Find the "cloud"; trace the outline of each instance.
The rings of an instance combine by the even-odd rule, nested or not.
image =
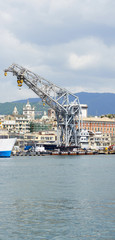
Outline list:
[[[31,97],[31,98],[35,98],[37,97],[36,94],[29,89],[25,86],[23,86],[23,87],[19,89],[17,85],[16,79],[15,78],[14,82],[10,81],[5,81],[5,85],[4,83],[1,83],[0,92],[1,90],[0,98],[0,102],[9,102],[22,99],[27,99]]]
[[[0,68],[1,76],[0,82],[2,91],[0,101],[5,101],[23,97],[23,89],[24,89],[24,94],[31,97],[33,93],[30,91],[28,92],[26,87],[24,88],[19,92],[15,84],[15,81],[11,74],[5,79],[2,74],[4,69],[14,62],[26,67],[39,75],[40,75],[58,85],[72,89],[72,91],[77,91],[77,89],[84,91],[110,91],[115,92],[115,86],[114,82],[115,72],[115,13],[114,15],[115,3],[113,0],[96,0],[98,1],[86,0],[81,1],[79,0],[22,0],[18,1],[10,0],[0,1],[1,2],[0,15],[0,60],[1,64]],[[5,83],[9,90],[9,95],[5,95],[4,85]]]
[[[3,18],[0,25],[4,27],[2,28],[7,28],[16,35],[15,36],[23,41],[43,45],[50,45],[65,42],[71,41],[74,39],[88,36],[97,34],[104,38],[110,38],[110,35],[106,31],[115,26],[115,17],[114,10],[115,4],[113,0],[96,0],[98,1],[86,0],[81,1],[79,0],[45,0],[39,1],[41,0],[28,0],[19,1],[10,0],[12,1],[4,0],[1,5],[1,11],[8,15],[11,20],[6,22]],[[113,32],[113,29],[110,30]]]
[[[70,68],[73,69],[77,70],[82,69],[92,68],[92,66],[96,65],[98,60],[98,57],[97,56],[89,55],[85,55],[79,56],[74,53],[72,53],[71,55],[70,53],[69,62]]]

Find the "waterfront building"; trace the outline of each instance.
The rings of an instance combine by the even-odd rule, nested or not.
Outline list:
[[[15,132],[16,130],[16,125],[15,116],[11,115],[6,115],[4,118],[3,123],[2,121],[3,129],[8,131],[9,132]]]
[[[42,132],[27,133],[25,134],[25,138],[24,136],[26,142],[31,141],[35,142],[36,143],[50,143],[48,144],[55,143],[57,140],[57,133],[54,131],[40,131]]]
[[[16,125],[16,132],[19,133],[23,133],[30,132],[30,118],[29,120],[26,116],[22,115],[18,115],[15,117]]]
[[[87,104],[80,104],[81,108],[82,116],[82,118],[87,118],[88,112],[88,108]]]
[[[5,115],[0,115],[0,129],[3,129],[3,123]]]
[[[45,131],[49,131],[53,130],[57,131],[57,122],[55,118],[49,117],[50,116],[46,114],[46,111],[44,111],[44,115],[39,119],[32,120],[30,124],[30,132],[34,132]]]
[[[79,139],[80,143],[80,147],[83,149],[88,149],[89,147],[89,138],[90,136],[88,131],[83,129],[80,134],[80,141]]]
[[[86,130],[82,130],[81,133],[80,141],[80,145],[82,149],[93,149],[97,150],[101,148],[105,148],[110,146],[111,144],[111,138],[110,134],[105,134],[107,133],[103,134],[102,132],[95,132],[95,133],[91,131]]]
[[[96,133],[89,131],[89,148],[95,149],[97,150],[103,148],[109,147],[111,144],[111,138],[110,134],[106,133],[103,134],[102,132],[94,132]]]
[[[24,110],[25,115],[19,115],[16,107],[14,108],[13,115],[1,116],[0,121],[0,128],[6,130],[10,135],[14,133],[18,140],[17,140],[20,146],[24,146],[26,142],[30,141],[34,143],[49,143],[47,144],[53,143],[57,141],[57,122],[55,114],[55,112],[52,108],[48,110],[48,116],[45,111],[44,114],[41,118],[42,119],[34,119],[34,114],[30,114],[25,111],[25,109],[29,111],[31,108],[33,112],[34,108],[32,108],[28,101]],[[89,145],[89,148],[93,148],[95,149],[101,147],[108,146],[115,143],[115,119],[111,119],[106,117],[87,117],[87,108],[88,108],[86,104],[82,104],[81,107],[82,107],[83,123],[83,129],[88,131],[87,132],[90,134],[86,136],[82,133],[81,146],[85,148]]]
[[[23,115],[26,117],[28,117],[26,118],[32,120],[35,119],[35,107],[34,106],[32,107],[29,102],[29,101],[28,99],[26,106],[23,107]]]
[[[24,134],[22,133],[17,132],[19,133],[14,132],[16,133],[9,133],[9,137],[12,138],[14,138],[14,136],[17,140],[15,145],[19,147],[20,149],[24,149],[25,145],[25,143]]]
[[[9,138],[9,132],[6,130],[0,129],[0,138]]]
[[[10,133],[23,133],[30,132],[30,123],[29,119],[26,119],[28,118],[22,115],[8,115],[4,117],[4,120],[2,124],[3,125],[3,129],[7,130]]]
[[[111,145],[115,145],[115,135],[113,136],[111,136]]]
[[[23,148],[27,145],[35,146],[37,144],[48,144],[48,145],[52,144],[56,144],[57,138],[57,133],[54,131],[40,131],[42,132],[37,132],[29,133],[29,132],[24,134],[22,133],[9,133],[9,136],[13,138],[14,137],[18,138],[17,139],[16,145],[19,146],[20,149],[25,149]]]
[[[88,118],[83,118],[83,128],[89,130],[87,131],[91,131],[95,133],[96,132],[101,132],[103,134],[110,134],[110,136],[114,136],[115,134],[115,119],[111,119],[106,117],[100,118],[102,117],[86,117]]]

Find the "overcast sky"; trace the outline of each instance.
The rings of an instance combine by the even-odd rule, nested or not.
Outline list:
[[[79,92],[83,91],[90,92],[111,92],[115,93],[115,0],[0,0],[0,91],[0,102],[10,101],[32,97],[37,97],[34,93],[25,86],[20,91],[17,86],[16,77],[13,77],[11,73],[6,77],[4,77],[3,69],[9,67],[13,62],[25,67],[43,77],[53,82],[74,92]]]

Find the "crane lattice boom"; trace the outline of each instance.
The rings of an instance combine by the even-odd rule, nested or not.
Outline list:
[[[31,89],[45,102],[53,109],[55,110],[57,119],[58,143],[59,144],[67,146],[72,145],[73,145],[77,146],[80,133],[80,126],[82,125],[81,120],[81,109],[79,99],[78,97],[65,89],[58,86],[38,75],[23,67],[16,64],[12,64],[10,67],[4,70],[6,76],[7,72],[13,72],[13,75],[17,77],[18,86],[20,86],[21,87],[23,82]]]

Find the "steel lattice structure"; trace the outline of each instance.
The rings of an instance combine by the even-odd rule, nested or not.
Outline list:
[[[4,70],[5,77],[7,74],[7,72],[12,72],[14,76],[18,77],[17,78],[18,86],[20,86],[21,87],[23,82],[31,89],[46,103],[53,109],[54,109],[56,114],[57,120],[57,140],[58,146],[61,145],[68,146],[72,145],[75,146],[79,146],[80,130],[82,126],[81,108],[80,104],[79,99],[78,97],[67,90],[58,86],[34,73],[27,69],[23,67],[16,64],[12,64],[11,66]]]

